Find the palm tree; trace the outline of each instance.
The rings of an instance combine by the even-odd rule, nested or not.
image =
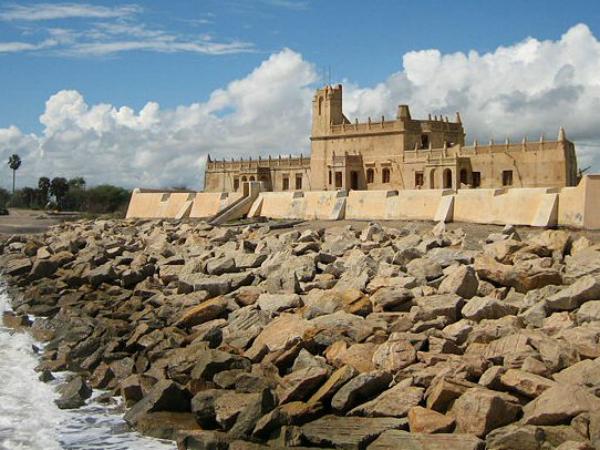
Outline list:
[[[13,172],[13,185],[12,189],[13,195],[15,192],[15,182],[16,172],[20,167],[22,163],[21,159],[18,154],[14,154],[9,157],[8,165]]]

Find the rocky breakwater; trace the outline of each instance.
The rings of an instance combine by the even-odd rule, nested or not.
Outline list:
[[[264,226],[212,227],[204,223],[100,221],[62,224],[36,237],[11,236],[0,244],[0,265],[12,292],[14,314],[3,317],[6,324],[26,328],[46,343],[39,367],[42,380],[67,369],[73,374],[62,390],[59,407],[72,409],[84,404],[93,387],[125,398],[127,422],[144,434],[176,440],[180,449],[236,449],[306,447],[390,449],[600,449],[600,246],[561,230],[548,230],[522,239],[512,226],[490,236],[475,250],[464,249],[465,233],[439,224],[424,234],[372,224],[299,231],[273,231]]]

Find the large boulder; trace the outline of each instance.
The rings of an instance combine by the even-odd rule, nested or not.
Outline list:
[[[139,401],[125,414],[124,418],[130,425],[135,426],[138,419],[148,413],[160,411],[189,412],[191,396],[187,390],[178,384],[170,380],[164,379],[157,382],[150,390],[146,396]]]
[[[454,418],[440,413],[436,411],[418,406],[413,406],[408,412],[408,416],[409,426],[411,433],[442,433],[451,432],[455,426],[455,422]]]
[[[461,265],[444,278],[437,291],[442,294],[455,294],[468,300],[477,294],[479,282],[473,267]]]
[[[420,403],[423,397],[424,389],[419,387],[411,386],[401,381],[399,384],[385,391],[374,399],[359,405],[350,411],[348,415],[354,415],[370,417],[404,417],[408,414],[409,410]]]
[[[464,318],[476,321],[480,321],[484,319],[498,319],[508,315],[516,315],[518,312],[518,308],[511,304],[494,299],[490,297],[474,297],[466,303],[466,304],[462,309],[462,314]]]
[[[77,376],[59,389],[60,397],[55,402],[60,409],[73,409],[78,408],[84,405],[86,400],[92,396],[92,390],[86,381],[82,377]]]
[[[563,423],[569,420],[579,414],[585,412],[598,411],[600,408],[600,399],[584,387],[560,384],[548,389],[538,397],[523,407],[523,423],[535,425],[551,425]]]
[[[482,388],[473,388],[468,390],[455,401],[452,409],[452,413],[456,420],[456,432],[470,433],[482,437],[494,429],[508,424],[514,421],[521,410],[518,399],[507,394]]]
[[[547,307],[552,310],[572,310],[577,308],[585,302],[589,300],[600,300],[600,281],[593,276],[589,275],[581,278],[574,282],[574,283],[551,296],[546,301]]]
[[[392,376],[389,372],[383,371],[374,371],[360,374],[341,387],[333,397],[331,401],[331,405],[334,410],[341,412],[345,412],[351,409],[358,404],[364,401],[372,398],[387,388],[392,380]]]
[[[522,264],[514,265],[502,264],[489,255],[483,255],[476,258],[474,267],[480,279],[486,280],[499,285],[515,288],[517,292],[525,293],[530,290],[540,288],[549,285],[558,285],[562,284],[562,279],[560,274],[555,268],[546,268],[526,262]]]

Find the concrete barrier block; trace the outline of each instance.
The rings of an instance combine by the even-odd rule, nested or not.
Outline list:
[[[175,216],[176,219],[180,219],[189,217],[193,203],[194,202],[189,200],[184,203],[184,204],[180,209]]]
[[[261,194],[254,202],[250,209],[250,210],[247,217],[251,218],[258,217],[260,216],[263,202],[263,197]]]
[[[446,223],[453,221],[454,207],[454,195],[446,195],[441,197],[438,207],[434,217],[434,221],[439,222],[441,221]]]
[[[545,194],[540,203],[531,224],[532,226],[545,227],[556,226],[558,222],[558,194],[551,193],[549,194]]]

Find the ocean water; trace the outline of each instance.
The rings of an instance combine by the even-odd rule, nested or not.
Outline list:
[[[100,393],[95,391],[87,405],[77,410],[60,410],[52,401],[58,397],[56,390],[59,381],[45,384],[38,380],[38,373],[34,371],[39,359],[31,347],[37,344],[30,335],[24,332],[19,332],[3,327],[0,319],[0,450],[19,450],[23,449],[44,450],[66,449],[81,450],[170,450],[177,448],[173,442],[147,438],[129,430],[116,407],[105,406],[93,401]],[[10,310],[9,299],[3,286],[0,283],[0,316],[6,310]]]

